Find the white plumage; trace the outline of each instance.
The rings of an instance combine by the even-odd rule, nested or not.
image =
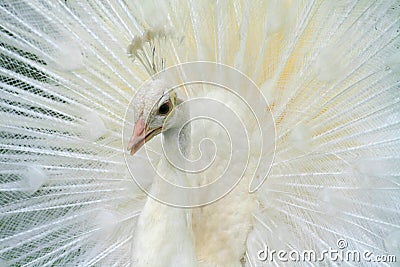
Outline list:
[[[373,1],[354,0],[334,1],[178,1],[126,1],[122,0],[78,1],[11,0],[0,3],[0,141],[0,266],[15,266],[239,266],[290,265],[294,262],[264,262],[256,257],[263,248],[290,251],[337,249],[337,243],[341,238],[347,242],[346,250],[371,251],[375,255],[395,255],[400,262],[400,49],[400,6],[397,0]],[[243,179],[232,192],[217,202],[201,208],[187,209],[172,208],[149,198],[134,182],[125,163],[127,139],[122,142],[125,113],[132,98],[151,73],[181,63],[191,61],[212,61],[234,67],[252,79],[267,99],[276,127],[276,154],[267,179],[254,194],[248,192],[249,180]],[[149,180],[149,188],[155,186],[147,168],[140,169],[140,158],[130,157],[138,175]],[[216,138],[224,137],[211,127],[207,133],[192,129],[190,138],[195,145],[209,132]],[[379,263],[361,259],[361,262],[324,261],[326,265],[354,265],[373,266]],[[216,158],[213,171],[217,174],[228,160],[221,151]],[[166,93],[158,88],[143,95],[152,103]],[[156,48],[154,67],[142,61],[153,54],[151,44]],[[157,165],[164,172],[175,172],[162,160]],[[156,153],[160,143],[158,139],[147,143]],[[226,104],[246,117],[233,101]],[[218,99],[223,96],[212,90],[208,95]],[[256,132],[249,132],[252,142],[257,143]],[[233,147],[233,153],[239,154],[242,148]],[[200,184],[214,178],[206,175]],[[137,109],[149,111],[145,106],[136,105]],[[320,265],[315,260],[307,265]],[[188,100],[197,92],[189,92]],[[184,178],[177,174],[170,177]]]

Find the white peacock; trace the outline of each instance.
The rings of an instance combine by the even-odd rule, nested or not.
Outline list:
[[[0,128],[0,266],[240,266],[293,265],[293,260],[263,259],[259,251],[322,251],[332,248],[341,251],[368,251],[375,255],[385,255],[389,267],[389,255],[400,257],[400,89],[400,7],[397,0],[371,1],[354,0],[334,1],[246,0],[224,1],[126,1],[122,0],[82,1],[9,0],[0,3]],[[231,160],[230,156],[240,156],[243,147],[235,143],[230,147],[223,139],[230,136],[214,130],[216,125],[193,121],[191,130],[180,127],[195,114],[195,102],[189,101],[202,93],[225,104],[232,112],[245,126],[250,114],[236,101],[225,101],[220,89],[202,85],[199,90],[178,88],[170,91],[168,81],[150,77],[193,61],[213,62],[244,74],[256,85],[269,102],[263,111],[273,117],[275,125],[259,123],[273,137],[265,154],[247,153],[249,172],[257,168],[257,159],[269,159],[260,161],[261,172],[268,174],[265,181],[257,181],[255,190],[251,190],[251,175],[245,175],[233,188],[211,203],[190,209],[185,205],[170,205],[154,197],[159,179],[149,173],[157,172],[182,186],[211,182],[231,164],[238,167],[244,160]],[[207,174],[184,174],[170,164],[168,156],[208,159],[207,150],[216,152]],[[341,259],[324,259],[326,266],[340,264],[374,266],[376,262],[362,258],[358,263]],[[249,148],[258,143],[260,136],[257,126],[246,130]],[[165,191],[177,201],[191,201],[193,195]],[[168,136],[175,127],[181,129],[177,139]],[[136,154],[132,158],[126,150],[133,129],[133,137],[129,149]],[[235,77],[227,76],[228,84],[237,84]],[[310,260],[301,264],[318,265],[322,262]],[[260,103],[254,99],[245,103],[253,107]],[[213,142],[200,142],[211,134]],[[139,165],[143,160],[151,160],[149,165]]]

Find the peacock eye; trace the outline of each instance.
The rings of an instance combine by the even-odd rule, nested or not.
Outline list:
[[[169,102],[167,102],[163,104],[159,107],[158,113],[162,115],[163,115],[167,114],[170,110],[170,106]]]

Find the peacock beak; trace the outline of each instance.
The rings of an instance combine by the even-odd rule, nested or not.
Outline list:
[[[142,116],[137,121],[134,126],[133,133],[130,139],[128,146],[128,150],[130,151],[130,155],[134,155],[144,144],[146,142],[150,140],[159,133],[161,132],[161,126],[160,128],[152,129],[147,129],[146,124]]]

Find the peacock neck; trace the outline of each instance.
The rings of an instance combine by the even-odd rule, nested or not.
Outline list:
[[[185,187],[189,185],[188,176],[184,170],[190,154],[191,127],[187,122],[189,118],[189,113],[184,110],[177,110],[177,115],[175,120],[173,126],[162,132],[163,145],[161,157],[157,165],[157,169],[158,175],[153,180],[151,191],[157,195],[164,194],[169,196],[165,199],[172,199],[181,202],[190,197],[186,192],[182,192],[178,193],[170,188],[170,184],[174,184]]]
[[[166,130],[162,132],[163,143],[163,149],[161,158],[157,167],[160,174],[171,183],[175,183],[184,186],[188,186],[187,176],[184,170],[190,156],[191,146],[191,130],[190,123],[186,123],[190,120],[190,114],[186,107],[178,106],[175,111],[176,113],[175,119],[173,125]],[[153,185],[153,189],[159,185],[156,178]],[[158,179],[162,179],[159,176]]]
[[[193,235],[191,225],[191,211],[187,209],[172,207],[148,197],[140,216],[135,231],[133,242],[132,262],[133,266],[186,266],[190,267],[198,266],[194,246]],[[183,185],[187,185],[187,177],[185,173],[175,167],[168,156],[169,155],[187,158],[190,152],[190,139],[191,129],[189,125],[184,123],[188,120],[189,113],[181,110],[178,118],[173,127],[163,132],[164,153],[168,153],[168,155],[163,154],[157,166],[157,171],[172,183]],[[159,192],[169,194],[169,192],[163,186],[162,178],[157,175],[153,181],[151,193]],[[177,196],[183,198],[188,196]]]

